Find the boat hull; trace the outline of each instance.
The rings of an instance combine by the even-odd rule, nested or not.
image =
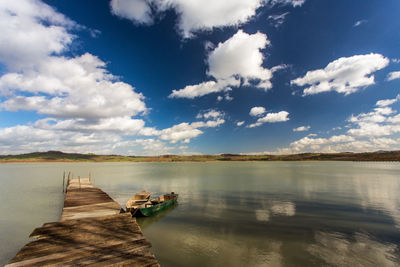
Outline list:
[[[177,197],[174,198],[164,202],[150,207],[144,208],[139,208],[138,212],[139,214],[137,215],[141,215],[146,217],[154,215],[160,212],[173,205],[177,202]]]

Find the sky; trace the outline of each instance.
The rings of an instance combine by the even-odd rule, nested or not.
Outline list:
[[[56,0],[0,0],[0,155],[53,150],[84,153],[133,155],[245,153],[250,154],[285,154],[309,152],[356,152],[400,149],[400,18],[400,2],[396,0],[190,0]]]

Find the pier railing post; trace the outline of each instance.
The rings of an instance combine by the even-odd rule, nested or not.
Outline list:
[[[68,188],[68,187],[70,183],[70,178],[71,172],[69,172],[68,175],[67,184],[65,190],[66,193]]]
[[[65,172],[64,170],[63,177],[63,181],[62,190],[64,194],[65,179]]]

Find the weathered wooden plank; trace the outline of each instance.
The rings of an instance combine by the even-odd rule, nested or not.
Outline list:
[[[151,245],[144,237],[135,219],[129,214],[120,214],[121,206],[99,188],[93,187],[88,178],[70,179],[67,187],[61,221],[46,223],[41,227],[35,229],[30,236],[37,239],[24,246],[20,251],[10,262],[6,267],[29,266],[159,266],[155,256],[148,251]]]

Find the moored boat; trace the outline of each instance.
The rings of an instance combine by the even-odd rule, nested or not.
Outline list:
[[[126,210],[127,212],[131,212],[136,210],[142,205],[149,202],[149,201],[151,194],[152,193],[145,191],[147,190],[143,190],[140,192],[135,194],[135,196],[134,196],[127,201],[126,206]]]
[[[158,213],[167,208],[173,205],[177,202],[178,196],[179,195],[172,192],[170,194],[166,194],[157,198],[151,200],[142,204],[135,210],[131,210],[132,215],[145,216],[151,216]]]

